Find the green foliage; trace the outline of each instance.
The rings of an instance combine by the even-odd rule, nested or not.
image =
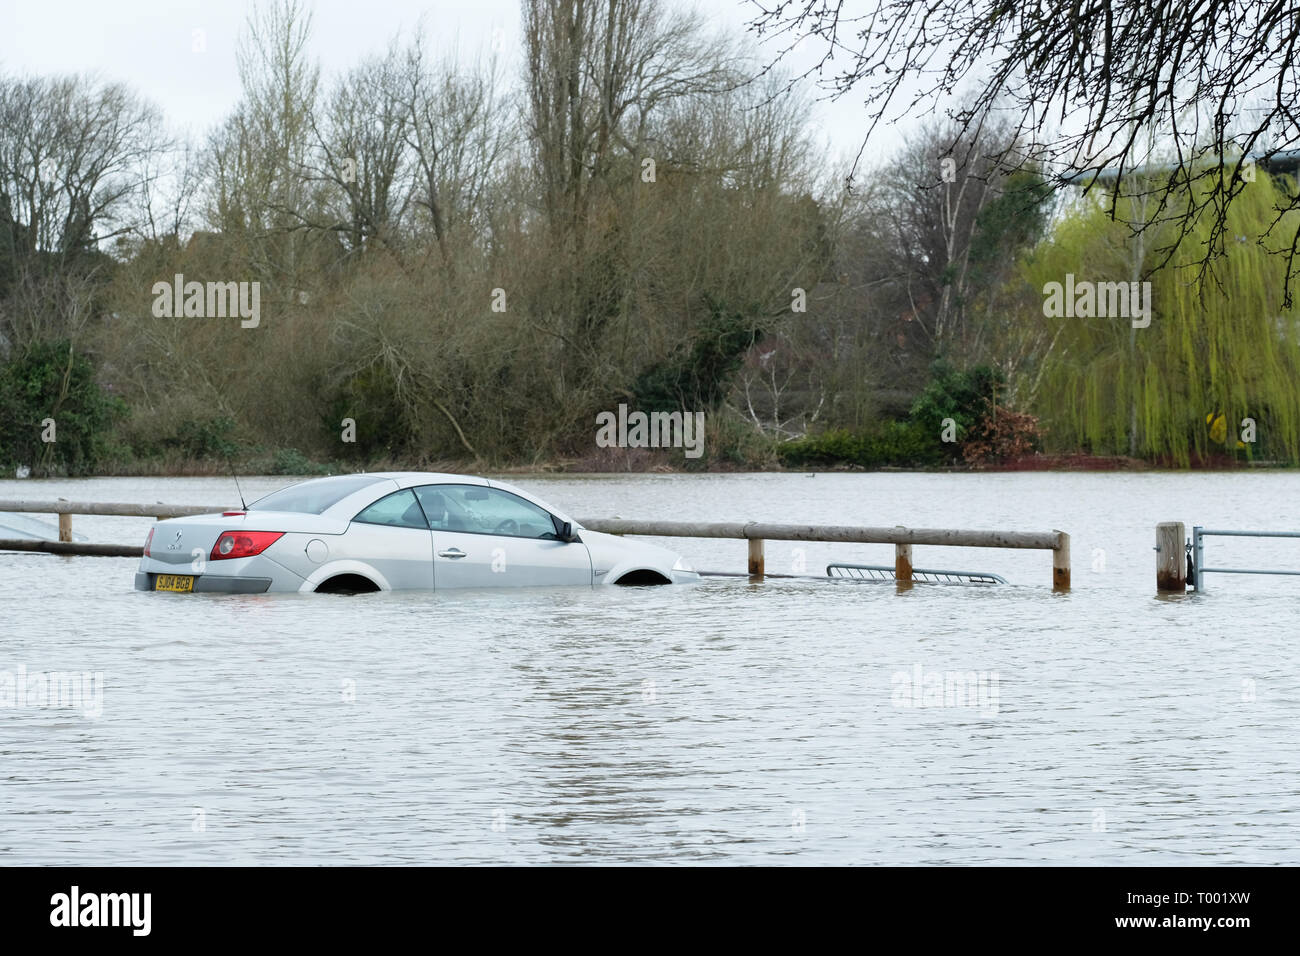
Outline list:
[[[886,466],[907,467],[933,466],[942,463],[944,455],[937,430],[930,431],[917,421],[890,421],[867,433],[857,434],[843,429],[831,431],[790,442],[779,447],[778,452],[781,462],[788,467],[846,463],[865,468]]]
[[[185,420],[178,425],[174,434],[162,442],[165,447],[176,449],[189,458],[197,460],[208,459],[229,459],[237,452],[237,446],[230,437],[236,426],[234,419],[222,416],[203,420]]]
[[[120,399],[108,393],[97,383],[93,361],[65,340],[32,344],[0,369],[0,463],[8,469],[20,464],[29,465],[36,474],[79,474],[91,470],[107,451],[107,432],[114,422],[124,415],[127,407]],[[43,421],[48,418],[55,420],[54,442],[42,441]]]
[[[996,273],[1022,249],[1039,241],[1046,229],[1053,193],[1051,186],[1036,170],[1025,169],[1008,176],[1002,190],[977,216],[975,233],[972,238],[970,252],[971,281],[974,286],[982,286],[990,273]]]
[[[696,331],[692,343],[675,358],[653,366],[637,378],[632,388],[637,408],[644,411],[704,410],[715,408],[726,394],[731,378],[741,365],[745,354],[764,334],[755,308],[742,311],[730,310],[714,299],[707,298],[709,317]]]
[[[970,432],[984,417],[990,402],[996,401],[998,391],[1005,387],[1005,377],[999,370],[986,365],[959,371],[943,360],[934,362],[928,384],[912,405],[911,419],[936,437],[941,434],[944,419],[953,418],[959,440]],[[951,444],[952,454],[957,455],[957,445]]]
[[[338,439],[345,417],[356,421],[355,442],[341,444],[343,454],[352,459],[369,460],[403,454],[409,450],[410,438],[407,420],[389,369],[379,365],[373,365],[349,377],[343,384],[322,423],[323,430],[334,439]]]
[[[1234,433],[1244,417],[1256,418],[1261,448],[1267,447],[1270,458],[1300,461],[1300,405],[1295,384],[1300,380],[1300,346],[1294,309],[1283,308],[1285,257],[1248,238],[1261,235],[1286,203],[1286,186],[1262,175],[1235,199],[1227,212],[1227,237],[1212,275],[1200,276],[1197,265],[1210,236],[1213,201],[1192,223],[1193,230],[1168,265],[1152,273],[1152,321],[1147,328],[1133,328],[1126,318],[1045,318],[1039,310],[1022,321],[1043,324],[1053,346],[1041,359],[1033,405],[1059,451],[1087,449],[1097,454],[1132,454],[1184,467],[1208,456],[1244,454],[1234,440],[1217,443],[1205,421],[1207,413],[1223,413]],[[1157,217],[1155,203],[1144,204],[1137,184],[1132,185],[1133,198],[1121,197],[1114,222],[1101,202],[1084,202],[1025,264],[1024,279],[1033,290],[1073,272],[1077,280],[1128,281],[1156,265],[1170,237],[1154,225],[1141,246],[1132,239],[1126,222]],[[1295,213],[1287,213],[1275,227],[1284,235],[1295,229]]]
[[[887,421],[861,434],[839,428],[780,446],[779,456],[786,466],[845,463],[867,468],[886,466],[907,467],[934,466],[960,459],[972,464],[992,463],[1027,454],[1037,447],[1038,435],[1034,417],[997,407],[997,393],[1005,386],[1002,371],[985,365],[959,371],[945,361],[936,361],[931,370],[931,379],[915,401],[908,419]],[[944,419],[953,418],[957,442],[943,442]]]
[[[318,475],[328,473],[329,467],[313,462],[295,448],[284,448],[276,451],[272,459],[271,464],[265,473],[273,475]]]

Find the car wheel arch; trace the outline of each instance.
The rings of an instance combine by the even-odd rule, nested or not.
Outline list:
[[[652,568],[632,568],[622,572],[612,583],[621,586],[650,585],[666,585],[672,583],[671,578],[665,575],[662,571]]]
[[[344,572],[330,576],[315,587],[314,593],[351,594],[380,592],[381,588],[376,583],[365,576],[354,572]]]
[[[304,582],[300,590],[307,593],[320,591],[323,585],[335,578],[351,575],[369,582],[375,591],[390,591],[392,587],[386,578],[374,568],[362,562],[353,560],[343,560],[331,562],[316,569]]]

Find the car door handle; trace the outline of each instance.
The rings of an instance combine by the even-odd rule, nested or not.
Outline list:
[[[453,559],[467,557],[466,553],[457,548],[453,548],[451,549],[437,552],[438,556]]]

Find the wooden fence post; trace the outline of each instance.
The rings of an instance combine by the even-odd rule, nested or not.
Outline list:
[[[1053,591],[1069,591],[1071,583],[1070,535],[1066,533],[1057,531],[1057,545],[1053,552]]]
[[[764,577],[764,540],[760,538],[749,538],[748,543],[748,572],[750,576]]]
[[[912,548],[910,544],[900,544],[895,544],[895,580],[899,583],[911,583],[913,579]]]
[[[1157,588],[1158,592],[1186,593],[1185,528],[1183,522],[1166,522],[1157,524],[1156,533],[1156,552]]]

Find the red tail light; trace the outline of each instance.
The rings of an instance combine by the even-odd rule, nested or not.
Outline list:
[[[213,561],[248,557],[258,555],[282,536],[285,532],[245,531],[226,531],[221,534],[211,552],[209,560]]]
[[[151,527],[143,549],[143,556],[148,557],[150,556],[150,548],[155,529]]]

